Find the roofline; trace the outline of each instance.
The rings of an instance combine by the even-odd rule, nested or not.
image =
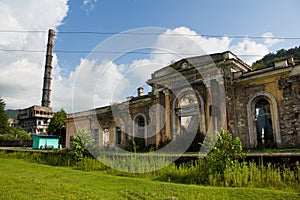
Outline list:
[[[58,138],[60,137],[56,135],[52,135],[38,134],[31,134],[31,136],[34,136],[44,138]]]
[[[20,109],[17,110],[21,111],[19,110],[25,110],[37,107],[40,108],[47,108],[52,110],[52,107],[43,106],[37,105],[32,105],[32,106]]]
[[[272,71],[276,71],[282,69],[287,69],[289,70],[293,68],[290,66],[286,66],[288,67],[271,67],[265,68],[258,70],[250,71],[252,72],[243,73],[241,77],[246,77],[244,78],[249,77],[255,75],[256,75]]]
[[[228,50],[220,53],[205,54],[205,55],[196,56],[184,58],[175,62],[176,63],[178,63],[184,61],[184,60],[187,61],[190,59],[197,58],[206,57],[208,56],[213,57],[218,55],[222,55],[226,60],[236,60],[242,65],[250,71],[252,71],[252,70],[251,66],[250,66],[241,59],[236,55],[232,52]],[[165,67],[171,66],[169,65]]]
[[[272,67],[264,69],[258,71],[254,71],[243,74],[235,79],[236,82],[241,82],[253,79],[264,77],[269,75],[273,75],[283,73],[287,73],[292,71],[293,67],[287,67],[275,68]]]

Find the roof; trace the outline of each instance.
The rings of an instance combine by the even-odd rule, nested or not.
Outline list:
[[[47,111],[51,111],[52,113],[52,108],[50,107],[36,105],[32,105],[32,106],[22,109],[19,109],[19,111],[28,110],[38,110]]]
[[[51,135],[41,134],[32,134],[32,137],[36,137],[45,138],[57,138],[58,140],[59,136],[55,135]]]

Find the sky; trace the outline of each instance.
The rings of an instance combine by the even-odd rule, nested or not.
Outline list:
[[[288,49],[300,45],[300,28],[299,24],[300,14],[300,0],[253,0],[249,1],[231,0],[227,1],[219,0],[48,0],[22,0],[18,1],[0,0],[0,96],[6,103],[6,109],[20,109],[41,104],[43,76],[45,63],[45,56],[48,28],[56,31],[54,48],[51,105],[55,112],[62,108],[69,113],[90,109],[125,100],[127,96],[136,96],[136,89],[140,86],[146,87],[146,92],[152,90],[144,83],[151,77],[151,73],[181,58],[226,51],[231,51],[249,65],[271,52],[275,52],[283,48]]]

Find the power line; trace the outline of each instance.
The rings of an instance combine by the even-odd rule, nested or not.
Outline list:
[[[128,32],[109,32],[89,31],[59,31],[55,34],[79,34],[100,35],[134,35],[139,36],[137,35],[148,36],[156,36],[163,35],[170,36],[185,37],[183,36],[192,37],[200,37],[221,38],[228,37],[226,38],[241,39],[247,38],[252,39],[273,39],[294,40],[300,40],[300,37],[285,37],[265,36],[259,36],[239,35],[224,35],[200,34],[190,34],[170,33],[158,33],[134,32],[136,33]],[[47,33],[47,31],[39,30],[0,30],[0,33]]]
[[[47,31],[41,30],[0,30],[0,33],[47,33]]]
[[[67,32],[61,31],[63,32],[58,32],[58,34],[89,34],[108,35],[118,35],[116,34],[125,35],[136,35],[155,36],[163,35],[168,36],[177,36],[182,37],[186,36],[191,37],[202,37],[221,38],[225,38],[223,37],[238,39],[242,39],[246,38],[253,39],[278,39],[295,40],[299,40],[300,38],[300,37],[285,37],[265,36],[258,36],[238,35],[221,35],[201,34],[191,34],[171,33],[142,33],[144,32],[139,33],[121,32],[120,33],[116,32],[97,32],[81,31]]]
[[[20,52],[35,53],[44,53],[47,51],[45,50],[41,51],[43,50],[32,50],[18,49],[0,49],[0,51],[9,52]]]
[[[188,53],[188,54],[172,52],[156,52],[138,51],[133,51],[129,52],[125,51],[96,51],[78,50],[56,50],[53,52],[57,53],[76,54],[83,54],[87,53],[96,54],[135,54],[154,55],[179,55],[192,56],[199,55],[196,53]],[[0,51],[9,52],[16,52],[35,53],[44,53],[47,51],[43,50],[39,50],[13,49],[0,49]],[[240,55],[242,54],[236,56],[243,57],[253,57],[262,56],[260,55],[249,54],[247,55]]]

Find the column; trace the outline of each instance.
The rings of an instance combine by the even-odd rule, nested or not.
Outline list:
[[[219,123],[218,124],[218,128],[222,128],[226,130],[227,130],[227,101],[225,89],[224,78],[221,76],[216,79],[218,83],[218,89],[219,99],[218,97],[219,105],[219,114],[218,119],[217,119]]]
[[[170,100],[170,94],[168,89],[166,89],[163,91],[165,95],[165,121],[166,125],[165,123],[166,131],[166,138],[167,140],[171,140],[172,138],[172,134],[171,121],[171,117]]]
[[[198,116],[199,118],[199,132],[204,134],[205,135],[206,130],[204,130],[205,125],[203,123],[203,117],[204,113],[202,113],[202,109],[201,111],[203,105],[201,104],[200,103]]]
[[[157,104],[156,111],[156,129],[155,127],[156,131],[156,148],[158,148],[161,140],[161,115],[160,104],[159,93],[157,93],[156,96],[157,100],[156,98],[156,106]]]
[[[101,147],[105,146],[103,145],[104,143],[104,139],[103,141],[104,137],[104,128],[103,130],[101,126],[99,129],[99,146]]]
[[[205,120],[207,129],[206,132],[209,133],[214,133],[215,130],[214,129],[212,122],[213,118],[211,117],[209,111],[210,113],[210,106],[212,102],[211,97],[211,80],[207,78],[208,79],[204,79],[203,82],[205,86],[206,90],[205,108],[204,114],[205,116]],[[210,126],[211,125],[213,126]]]
[[[124,126],[122,122],[120,129],[121,127],[121,146],[124,146],[125,144],[125,137]]]
[[[67,118],[66,125],[66,136],[65,147],[69,149],[70,147],[70,136],[71,138],[70,123],[71,123]]]
[[[180,121],[180,117],[176,114],[175,115],[175,129],[176,137],[180,135],[180,125],[181,125]]]

